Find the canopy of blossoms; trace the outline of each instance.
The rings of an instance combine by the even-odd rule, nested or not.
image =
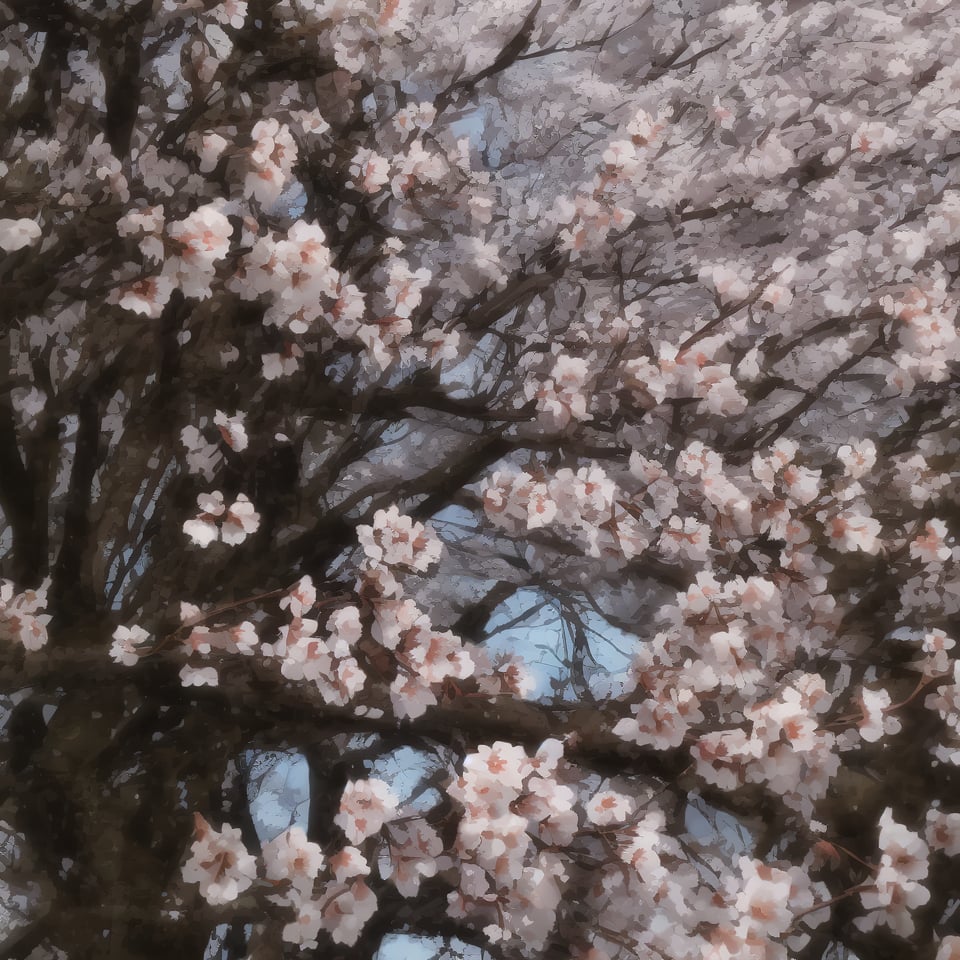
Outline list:
[[[959,960],[957,858],[960,854],[960,391],[960,5],[954,0],[90,0],[0,0],[0,952],[15,958],[204,957],[219,936],[225,958],[390,958],[391,937],[420,938],[448,956],[572,960]],[[302,822],[269,825],[254,817],[250,755],[287,750],[309,764],[309,812]],[[545,609],[557,631],[515,639]],[[727,828],[699,830],[705,811]]]

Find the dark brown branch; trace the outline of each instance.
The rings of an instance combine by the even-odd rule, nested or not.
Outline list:
[[[78,398],[77,409],[78,423],[66,507],[63,519],[62,543],[54,567],[50,594],[52,607],[57,611],[56,627],[58,639],[62,642],[70,642],[70,625],[93,614],[97,605],[90,577],[89,564],[85,563],[90,545],[90,510],[94,475],[102,459],[104,443],[100,430],[100,394],[95,386]]]
[[[440,94],[435,101],[438,113],[442,112],[452,101],[459,91],[472,92],[480,82],[504,71],[514,64],[530,43],[537,17],[543,0],[537,0],[515,35],[502,49],[493,62],[487,67],[470,77],[458,80]]]

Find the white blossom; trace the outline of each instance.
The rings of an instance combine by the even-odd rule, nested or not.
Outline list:
[[[110,655],[114,662],[127,666],[133,666],[138,662],[151,638],[149,633],[136,625],[129,627],[121,625],[116,628],[113,634],[113,642],[111,646]]]
[[[9,252],[16,251],[28,246],[34,245],[40,238],[42,232],[40,226],[32,219],[20,218],[22,219],[0,219],[0,249]]]

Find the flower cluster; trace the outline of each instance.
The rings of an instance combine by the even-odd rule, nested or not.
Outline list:
[[[484,480],[481,487],[485,512],[498,526],[513,534],[552,528],[576,539],[588,556],[609,558],[611,564],[640,555],[651,544],[656,517],[645,510],[640,517],[625,507],[623,493],[598,464],[577,469],[560,468],[549,480],[515,468],[496,470]]]
[[[195,518],[187,521],[183,524],[183,532],[196,544],[204,548],[219,539],[225,544],[234,545],[242,543],[247,537],[258,529],[260,518],[249,499],[243,494],[239,494],[231,506],[227,508],[221,491],[213,491],[212,493],[199,495],[197,501],[200,511]]]
[[[226,904],[233,901],[253,884],[257,876],[256,859],[249,854],[241,838],[241,830],[225,824],[222,831],[216,831],[198,812],[194,816],[196,838],[191,847],[191,856],[184,865],[182,873],[185,881],[199,884],[201,896],[212,905]]]
[[[892,812],[888,807],[880,817],[879,845],[881,852],[880,866],[873,885],[861,894],[863,905],[869,912],[855,921],[861,930],[871,930],[879,923],[885,924],[901,936],[908,936],[915,930],[911,912],[929,901],[930,892],[923,882],[929,871],[929,848],[919,836],[893,820]]]
[[[387,856],[380,862],[380,872],[383,877],[392,881],[401,895],[408,898],[417,896],[422,880],[435,876],[440,870],[450,866],[450,858],[444,855],[444,844],[436,830],[420,818],[412,817],[403,822],[395,822],[388,824]]]
[[[151,638],[150,634],[137,625],[130,627],[120,625],[116,628],[113,634],[113,642],[110,649],[110,655],[114,662],[127,666],[134,666],[139,660],[145,649],[149,649]]]
[[[215,279],[217,263],[224,258],[229,250],[233,227],[215,202],[200,207],[181,221],[175,221],[168,224],[167,233],[176,251],[165,262],[164,273],[186,296],[201,299],[211,296],[211,283]]]
[[[563,863],[555,854],[537,853],[534,838],[549,845],[569,845],[579,826],[574,792],[556,779],[564,748],[558,740],[546,740],[532,758],[521,747],[498,741],[465,756],[462,775],[446,791],[464,808],[454,847],[460,861],[460,888],[448,896],[451,916],[470,916],[490,920],[484,931],[495,940],[520,939],[529,945],[542,944],[554,926],[566,872]]]
[[[715,354],[721,345],[720,338],[703,339],[693,347],[682,349],[668,343],[661,344],[656,358],[639,357],[629,361],[624,368],[627,383],[643,402],[651,408],[664,403],[668,399],[697,399],[702,409],[716,415],[729,417],[743,413],[747,406],[747,400],[733,376],[731,364],[715,360]]]
[[[287,126],[273,117],[256,122],[251,133],[253,144],[249,156],[250,169],[245,179],[245,193],[267,207],[278,200],[290,176],[297,157],[297,147]]]
[[[280,629],[280,637],[278,643],[261,645],[264,656],[280,658],[280,671],[287,679],[307,681],[315,685],[325,702],[340,706],[346,705],[364,686],[367,678],[354,654],[354,647],[362,633],[358,609],[350,605],[332,613],[326,623],[327,637],[319,635],[319,620],[302,615],[315,603],[316,595],[310,578],[303,578],[286,599],[292,615],[291,621]]]
[[[17,251],[25,247],[33,245],[40,239],[42,232],[40,227],[34,220],[25,218],[15,219],[2,218],[0,222],[0,249],[9,252]]]
[[[589,379],[589,364],[585,359],[559,355],[556,359],[549,377],[536,389],[531,385],[527,392],[533,392],[538,408],[545,420],[558,428],[563,428],[572,420],[585,421],[591,419],[587,407],[587,398],[584,389]]]
[[[48,639],[47,626],[51,620],[51,616],[45,613],[50,580],[46,579],[36,590],[30,589],[16,592],[14,582],[7,580],[0,580],[0,640],[17,642],[29,651],[37,651],[46,645]]]
[[[372,525],[362,525],[357,528],[357,536],[369,564],[373,566],[398,567],[424,572],[439,559],[442,545],[429,528],[400,513],[398,507],[394,505],[388,509],[376,511]]]
[[[196,839],[191,848],[191,855],[183,866],[182,875],[187,882],[198,884],[201,896],[212,906],[233,902],[257,881],[258,873],[264,875],[276,889],[273,899],[294,909],[294,919],[283,927],[282,940],[303,947],[316,947],[318,933],[323,929],[338,943],[353,944],[376,909],[376,898],[362,878],[371,872],[367,862],[356,848],[348,846],[326,859],[319,846],[307,838],[302,829],[293,827],[264,844],[259,861],[246,850],[239,829],[225,824],[221,831],[214,830],[201,815],[194,813]]]
[[[380,831],[386,822],[392,819],[397,813],[398,798],[384,781],[374,778],[348,782],[342,795],[339,812],[334,818],[334,822],[341,828],[351,844],[356,844]]]

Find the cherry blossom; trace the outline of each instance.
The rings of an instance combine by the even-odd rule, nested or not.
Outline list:
[[[245,192],[264,205],[269,205],[275,202],[280,196],[297,158],[298,150],[287,126],[274,118],[257,121],[251,132],[253,146],[249,154],[250,170],[246,175]]]
[[[888,807],[881,816],[879,843],[882,854],[875,885],[860,894],[864,905],[871,913],[857,922],[862,929],[870,929],[881,921],[903,936],[909,936],[914,930],[912,911],[928,902],[931,894],[921,882],[927,875],[929,848],[919,837],[892,819],[892,812]]]
[[[324,865],[325,859],[319,845],[308,840],[303,830],[298,827],[291,827],[267,843],[263,845],[262,856],[268,878],[276,880],[290,879],[295,883],[316,879]]]
[[[854,479],[858,479],[868,473],[876,462],[877,458],[876,446],[872,440],[866,439],[853,444],[847,444],[840,446],[837,452],[838,457],[844,465],[846,474]]]
[[[215,668],[209,667],[196,668],[185,664],[180,671],[181,682],[184,687],[197,686],[218,686],[219,682],[219,677]]]
[[[14,640],[23,646],[27,651],[36,651],[42,649],[48,641],[47,627],[51,620],[51,616],[43,612],[46,608],[50,580],[45,580],[38,589],[16,592],[14,582],[7,580],[0,580],[0,638],[7,640]]]
[[[596,794],[587,805],[587,815],[591,822],[601,827],[627,820],[633,812],[633,807],[630,798],[614,791],[603,791]]]
[[[423,683],[413,676],[404,676],[399,673],[390,686],[390,693],[391,703],[395,712],[400,719],[406,718],[415,719],[423,715],[431,707],[437,704],[437,696],[429,685]]]
[[[142,654],[138,648],[144,647],[151,639],[149,633],[136,625],[129,627],[120,625],[116,629],[113,635],[114,641],[111,647],[110,654],[114,662],[127,666],[133,666],[138,662]]]
[[[239,453],[246,449],[249,441],[243,423],[243,414],[237,414],[229,417],[226,413],[218,410],[213,419],[214,424],[218,427],[225,443],[235,451]]]
[[[221,0],[221,2],[214,6],[211,12],[216,19],[224,25],[239,29],[243,26],[248,10],[247,0]]]
[[[783,871],[743,857],[740,862],[742,885],[735,902],[735,908],[741,914],[740,929],[742,936],[748,932],[765,936],[780,936],[794,920],[790,902],[791,882],[789,875]]]
[[[375,564],[382,563],[389,566],[403,566],[424,572],[440,558],[441,542],[434,538],[431,529],[401,514],[395,505],[386,510],[375,512],[373,526],[362,525],[358,527],[357,534],[365,554]]]
[[[364,881],[358,879],[341,890],[335,888],[327,893],[324,910],[324,928],[328,930],[334,942],[349,945],[356,943],[361,931],[369,919],[374,916],[377,906],[377,897]]]
[[[377,192],[390,181],[390,159],[377,155],[374,151],[363,147],[354,157],[351,169],[358,178],[362,189],[368,193],[373,194]]]
[[[247,537],[258,529],[260,518],[253,505],[243,493],[237,495],[236,501],[228,508],[220,530],[221,539],[226,544],[235,545],[243,542]]]
[[[673,514],[663,529],[659,546],[666,556],[686,558],[693,560],[705,560],[710,554],[710,539],[709,527],[693,517],[681,517]]]
[[[337,882],[342,883],[351,878],[366,876],[371,872],[367,861],[356,847],[346,846],[336,854],[328,858],[328,863],[333,872]]]
[[[25,218],[15,219],[2,218],[0,222],[0,248],[10,253],[35,244],[42,237],[42,229],[34,220]]]
[[[568,357],[560,355],[555,361],[550,378],[546,380],[536,394],[538,408],[561,428],[573,418],[582,421],[590,418],[587,408],[587,398],[582,392],[588,378],[588,365],[585,359]]]
[[[168,261],[168,277],[188,296],[204,299],[210,295],[210,284],[214,277],[217,262],[225,257],[229,248],[233,228],[226,217],[218,208],[218,204],[208,204],[199,208],[183,220],[168,223],[167,234],[176,246],[177,254]]]
[[[381,861],[380,867],[381,873],[392,881],[401,895],[408,898],[417,896],[422,880],[432,878],[446,862],[442,856],[444,848],[441,838],[433,828],[418,819],[408,823],[391,823],[389,829],[389,844],[386,862]]]
[[[194,814],[196,840],[192,844],[190,857],[183,866],[183,877],[188,882],[198,884],[202,896],[211,905],[225,904],[235,900],[244,890],[248,889],[256,878],[256,859],[248,853],[241,839],[241,830],[225,824],[221,831],[215,831],[200,814]]]
[[[120,306],[133,313],[144,316],[149,319],[158,319],[169,300],[174,287],[173,278],[161,275],[136,281],[120,291],[118,302]]]
[[[887,713],[892,703],[889,693],[883,690],[875,691],[864,689],[859,697],[863,707],[863,718],[860,725],[860,734],[863,739],[869,742],[875,742],[883,737],[898,733],[901,728],[900,721],[894,716]]]
[[[932,850],[939,850],[951,857],[960,854],[960,813],[945,813],[939,810],[931,809],[927,813],[926,841]]]
[[[202,547],[206,547],[220,538],[227,545],[238,545],[259,528],[259,515],[245,494],[239,494],[235,502],[228,508],[221,491],[214,491],[209,494],[200,494],[196,500],[201,511],[196,517],[183,523],[183,532],[195,543]]]
[[[381,830],[384,824],[396,814],[398,799],[385,782],[375,778],[349,782],[345,788],[341,799],[340,810],[334,819],[335,823],[342,828],[349,841],[354,844]]]
[[[948,534],[947,526],[944,521],[937,519],[926,521],[925,532],[914,538],[910,545],[910,556],[919,559],[926,565],[938,565],[951,558],[952,551],[945,541]]]
[[[877,553],[881,546],[878,536],[881,531],[881,525],[875,518],[848,509],[830,518],[828,528],[830,538],[837,549],[846,552],[862,551],[868,553]]]

